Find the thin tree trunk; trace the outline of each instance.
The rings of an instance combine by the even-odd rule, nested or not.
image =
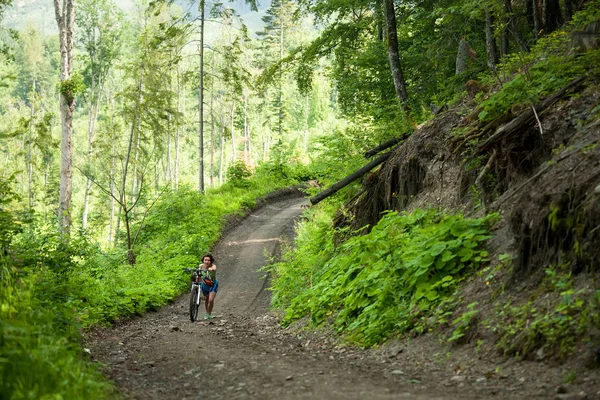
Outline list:
[[[170,113],[169,116],[169,120],[167,134],[167,159],[166,172],[167,176],[166,179],[170,186],[171,190],[175,189],[174,188],[174,183],[172,171],[171,166],[172,161],[171,158],[171,134],[172,118]]]
[[[516,22],[516,18],[513,11],[511,0],[505,0],[505,8],[507,11],[508,18],[508,22],[507,26],[510,26],[510,30],[512,31],[512,34],[520,48],[524,52],[528,52],[529,49],[526,43],[521,39]]]
[[[308,134],[309,128],[308,130],[309,122],[309,99],[308,94],[305,94],[305,110],[304,129],[303,148],[305,158],[307,155],[307,150]]]
[[[383,7],[386,25],[387,43],[388,57],[397,97],[400,104],[403,109],[406,109],[406,103],[408,99],[408,96],[400,62],[398,44],[396,21],[394,2],[393,0],[383,0]]]
[[[131,234],[129,224],[129,211],[127,208],[126,181],[127,181],[128,170],[133,150],[133,145],[136,140],[135,130],[138,123],[137,115],[134,115],[131,125],[128,141],[128,145],[127,152],[125,156],[121,185],[119,196],[119,202],[125,222],[127,233],[128,247],[128,251],[131,251]],[[138,86],[138,96],[136,105],[138,108],[142,98],[142,91],[143,77],[140,75]],[[117,232],[120,224],[120,214],[117,223]],[[135,188],[135,169],[134,171],[133,184]]]
[[[544,10],[546,33],[552,32],[559,28],[562,25],[563,21],[561,14],[560,4],[559,0],[544,0]]]
[[[225,125],[224,122],[221,130],[220,151],[220,156],[219,177],[219,186],[223,186],[223,176],[224,158],[225,152],[224,154],[225,140],[224,136],[225,130]]]
[[[502,36],[501,41],[501,57],[504,58],[508,54],[509,50],[509,38],[510,28],[509,30],[511,16],[510,15],[511,10],[510,9],[510,0],[504,0],[504,27]]]
[[[234,99],[232,103],[231,116],[231,135],[232,155],[232,165],[234,164],[237,158],[236,152],[235,137],[235,126],[234,121],[235,113],[235,109],[236,103]]]
[[[215,140],[215,128],[214,105],[214,90],[215,56],[213,52],[213,55],[211,65],[211,74],[213,77],[211,80],[211,88],[210,107],[211,129],[210,157],[210,168],[209,172],[210,180],[210,186],[214,188],[214,162]]]
[[[114,157],[111,157],[110,170],[109,175],[110,173],[110,182],[109,186],[110,194],[110,211],[109,230],[107,239],[107,243],[112,244],[113,242],[113,231],[115,212],[114,186]]]
[[[496,72],[496,66],[498,62],[498,58],[496,40],[494,36],[493,29],[493,18],[487,6],[485,8],[485,23],[486,45],[487,65],[492,71]]]
[[[565,21],[568,22],[572,20],[573,15],[573,11],[572,0],[564,0],[563,3],[564,13]]]
[[[203,113],[204,101],[203,97],[204,93],[203,87],[204,49],[205,3],[205,0],[200,0],[199,6],[200,8],[200,22],[201,26],[200,31],[200,47],[199,51],[200,55],[199,68],[200,71],[199,76],[199,192],[204,193],[204,159],[203,120]]]
[[[543,12],[542,14],[541,0],[531,0],[533,9],[532,10],[534,24],[535,34],[536,39],[538,38],[543,28],[543,16],[542,18]]]
[[[100,89],[96,95],[96,86],[103,86],[96,82],[94,71],[92,70],[91,77],[92,75],[91,89],[90,87],[91,95],[90,107],[88,115],[88,147],[87,162],[91,165],[93,158],[93,144],[95,136],[95,125],[99,111],[101,94],[102,90]],[[87,228],[87,224],[89,211],[89,201],[92,183],[91,179],[88,177],[86,180],[86,185],[84,195],[84,200],[82,216],[82,229],[84,232]]]
[[[34,77],[32,84],[32,95],[30,109],[30,117],[31,119],[29,125],[29,139],[27,142],[27,189],[28,209],[31,209],[33,205],[32,202],[32,182],[33,168],[32,151],[33,131],[35,111],[35,100],[36,82]]]
[[[279,81],[278,90],[279,88],[278,101],[279,105],[278,120],[279,140],[281,141],[283,137],[283,75],[283,68],[279,67]],[[284,25],[283,18],[280,18],[280,35],[279,52],[280,50],[279,59],[283,61],[284,43]],[[235,157],[233,161],[235,162]]]
[[[181,122],[178,122],[176,126],[174,142],[175,152],[174,164],[173,168],[174,174],[173,175],[174,185],[175,189],[178,189],[178,173],[179,151],[179,139],[181,126]],[[178,64],[177,71],[177,109],[179,113],[182,113],[181,100],[181,94],[180,71]]]
[[[71,225],[72,170],[73,137],[72,127],[75,102],[74,93],[68,92],[63,88],[60,94],[60,102],[62,133],[61,138],[61,157],[60,188],[58,214],[60,230],[66,240],[69,238]],[[74,24],[74,0],[63,0],[63,5],[62,10],[59,0],[54,0],[55,15],[59,31],[60,51],[60,79],[62,83],[69,81],[72,76],[72,72]]]
[[[244,145],[243,158],[245,165],[249,165],[249,140],[247,110],[247,95],[243,95],[243,108],[244,120],[243,125],[244,133],[243,131],[244,137]]]

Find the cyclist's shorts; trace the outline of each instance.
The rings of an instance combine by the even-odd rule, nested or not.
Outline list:
[[[203,283],[201,284],[201,288],[203,296],[209,296],[207,295],[211,292],[213,292],[217,293],[218,289],[218,284],[219,284],[218,280],[215,280],[213,286],[208,286]]]

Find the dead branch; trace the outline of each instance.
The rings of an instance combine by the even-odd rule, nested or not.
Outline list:
[[[384,162],[391,156],[392,152],[389,152],[384,154],[373,160],[358,170],[339,181],[320,193],[310,198],[311,205],[315,205],[324,199],[330,196],[349,184],[355,180],[363,176],[371,170]]]
[[[403,138],[393,138],[365,152],[364,156],[365,158],[369,158],[384,150],[389,148],[395,145],[400,142]]]
[[[489,172],[496,158],[497,154],[496,150],[494,149],[488,161],[485,166],[476,179],[475,184],[483,193],[482,182],[484,178]]]

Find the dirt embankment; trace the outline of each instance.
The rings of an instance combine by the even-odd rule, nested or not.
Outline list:
[[[461,346],[436,345],[430,335],[410,340],[411,344],[432,352],[449,352],[448,360],[469,375],[487,368],[491,371],[483,376],[498,379],[506,367],[519,369],[520,382],[537,381],[557,391],[546,395],[561,398],[600,398],[600,327],[587,308],[590,303],[598,304],[597,293],[600,270],[600,131],[599,113],[600,93],[596,84],[588,83],[578,88],[573,96],[566,95],[539,115],[540,125],[535,118],[512,131],[502,130],[508,119],[488,129],[469,116],[472,104],[448,110],[418,130],[399,147],[381,169],[368,176],[364,182],[365,195],[357,197],[349,206],[354,212],[352,222],[359,226],[377,223],[381,211],[390,209],[403,210],[432,206],[452,212],[460,211],[477,217],[488,211],[499,211],[500,218],[489,244],[492,261],[491,268],[485,273],[475,274],[459,293],[461,304],[453,315],[459,317],[468,304],[477,302],[480,313],[466,343]],[[453,327],[449,326],[437,333],[442,344]],[[535,330],[528,325],[536,321]]]

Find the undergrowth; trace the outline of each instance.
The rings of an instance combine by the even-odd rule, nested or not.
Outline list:
[[[354,236],[333,250],[333,229],[325,225],[322,216],[300,228],[295,248],[286,254],[284,261],[270,267],[275,276],[273,285],[275,305],[287,306],[283,322],[287,324],[309,315],[314,326],[329,322],[350,341],[365,346],[372,346],[409,330],[420,331],[427,329],[436,307],[449,299],[466,275],[487,261],[487,253],[482,246],[489,237],[488,227],[496,218],[495,213],[480,219],[467,219],[460,215],[449,215],[433,209],[404,213],[388,212],[368,234]],[[309,238],[310,232],[317,233]]]
[[[562,360],[574,351],[578,342],[590,340],[589,331],[591,326],[600,326],[600,290],[594,288],[593,282],[576,290],[571,273],[552,266],[545,269],[546,276],[539,288],[537,294],[532,295],[529,301],[519,303],[510,299],[503,304],[496,304],[495,316],[485,323],[485,326],[498,336],[496,347],[501,353],[508,356],[516,356],[532,359],[547,357]],[[537,301],[538,296],[542,301]]]
[[[572,46],[572,31],[582,31],[586,25],[598,20],[600,16],[600,0],[589,1],[584,10],[575,14],[573,19],[565,29],[555,31],[539,39],[529,52],[517,52],[505,56],[498,68],[498,74],[486,74],[480,77],[481,81],[488,85],[495,85],[499,80],[502,85],[500,89],[481,102],[480,106],[482,110],[478,117],[483,121],[491,121],[516,108],[527,107],[534,105],[542,98],[563,87],[570,81],[583,75],[600,77],[600,49],[582,52]]]

